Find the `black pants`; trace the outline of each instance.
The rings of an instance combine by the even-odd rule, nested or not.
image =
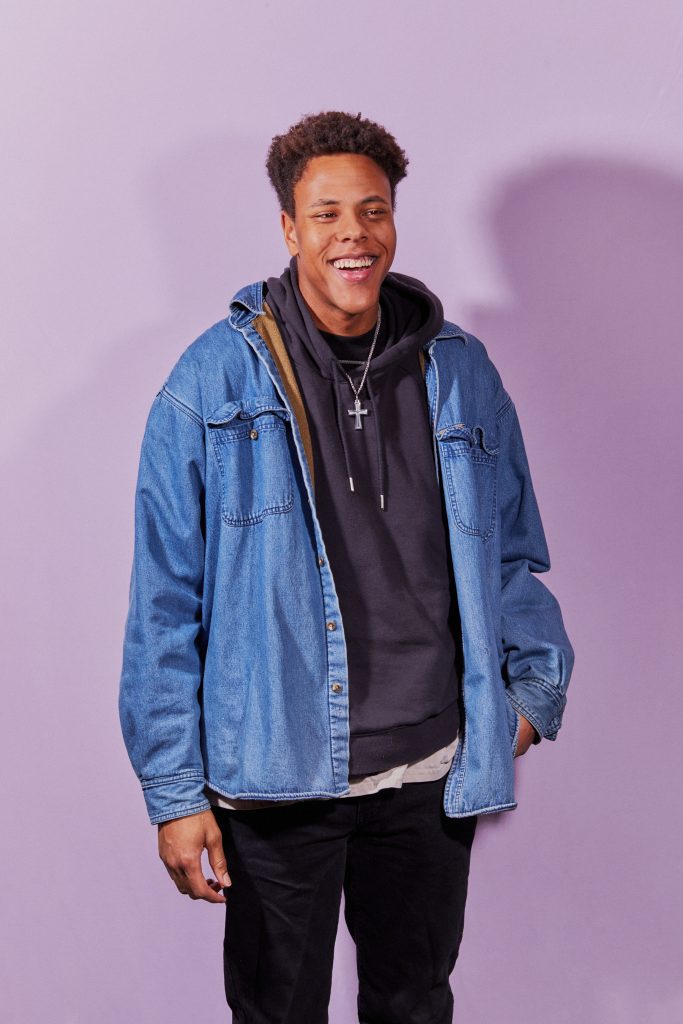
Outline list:
[[[470,857],[477,817],[447,818],[442,806],[444,779],[407,784],[363,796],[305,801],[278,807],[238,811],[212,808],[222,832],[232,886],[223,890],[227,897],[224,954],[225,991],[235,1024],[327,1024],[334,952],[342,890],[345,898],[345,921],[356,946],[359,985],[358,1010],[360,1024],[452,1024],[453,998],[448,980],[456,961],[463,932]]]

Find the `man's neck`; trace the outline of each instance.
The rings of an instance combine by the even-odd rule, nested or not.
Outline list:
[[[376,326],[378,310],[377,306],[364,310],[358,313],[348,313],[342,310],[325,307],[321,307],[309,293],[306,284],[299,278],[299,289],[317,329],[339,336],[356,337],[365,334]]]

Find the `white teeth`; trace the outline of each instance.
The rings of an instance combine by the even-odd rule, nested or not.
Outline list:
[[[371,266],[374,261],[374,257],[365,257],[357,259],[340,259],[333,261],[334,267],[338,269],[354,269],[363,268]]]

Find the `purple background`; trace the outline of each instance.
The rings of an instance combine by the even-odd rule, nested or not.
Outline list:
[[[269,140],[305,113],[330,108],[360,111],[393,131],[412,162],[398,193],[396,270],[423,278],[442,298],[448,316],[482,337],[518,405],[553,562],[547,581],[560,599],[577,657],[562,731],[516,762],[518,810],[481,819],[475,843],[464,942],[452,980],[459,1024],[670,1024],[683,1018],[680,942],[681,747],[680,590],[683,169],[681,121],[683,21],[679,0],[578,0],[560,7],[537,0],[415,3],[221,2],[43,0],[2,5],[3,250],[3,629],[2,1015],[7,1024],[180,1024],[228,1020],[220,974],[223,909],[179,897],[156,854],[156,839],[120,738],[116,700],[132,547],[133,491],[142,431],[152,398],[184,347],[224,313],[237,287],[282,270],[288,260],[263,164]],[[340,917],[331,1024],[356,1021],[354,948]]]

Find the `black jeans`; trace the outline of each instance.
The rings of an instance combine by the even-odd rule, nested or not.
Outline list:
[[[356,946],[359,987],[358,1010],[360,1024],[452,1024],[453,998],[449,982],[463,933],[470,855],[477,817],[447,818],[442,805],[445,778],[429,782],[413,782],[362,796],[303,801],[282,806],[240,811],[212,808],[220,827],[232,886],[223,890],[227,897],[224,954],[225,991],[235,1024],[327,1024],[334,952],[342,890],[345,898],[345,921]]]

